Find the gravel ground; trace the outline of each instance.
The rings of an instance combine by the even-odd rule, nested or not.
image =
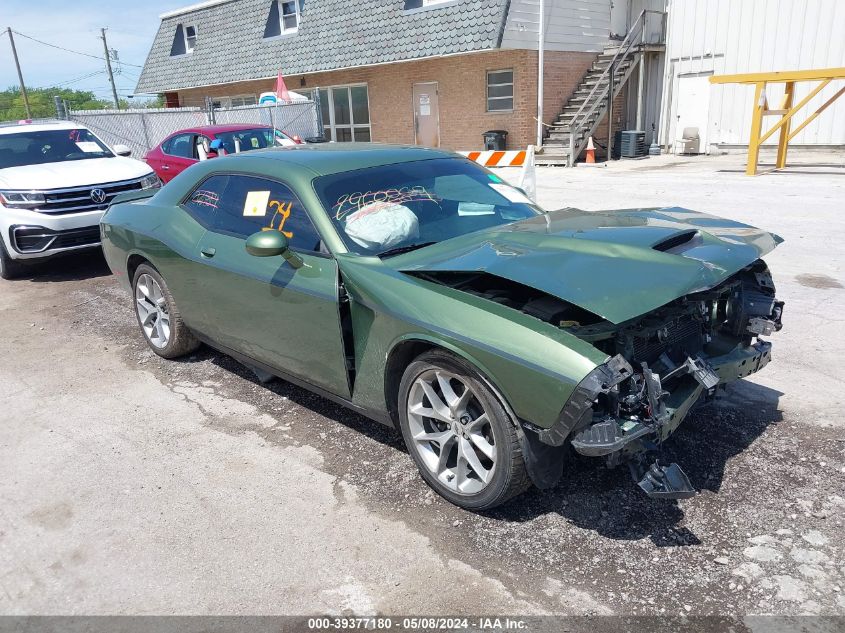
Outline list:
[[[839,329],[845,317],[845,249],[836,243],[845,232],[845,181],[839,155],[828,165],[750,179],[742,175],[739,156],[623,162],[608,168],[538,169],[539,198],[544,205],[592,208],[677,205],[719,214],[774,230],[788,240],[768,259],[786,307],[784,331],[774,336],[774,361],[761,373],[731,386],[725,396],[696,410],[666,446],[701,494],[681,503],[652,501],[636,491],[624,470],[606,470],[587,460],[573,460],[562,483],[550,491],[533,491],[484,516],[467,513],[441,500],[421,482],[397,434],[281,380],[263,386],[236,361],[205,348],[181,362],[163,361],[146,348],[136,328],[130,302],[98,256],[74,257],[39,267],[31,279],[0,283],[4,357],[0,382],[0,613],[268,613],[455,613],[684,615],[845,614],[845,562],[842,541],[845,500],[845,424],[842,420],[845,339]]]

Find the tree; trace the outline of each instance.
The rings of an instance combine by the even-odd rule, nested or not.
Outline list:
[[[49,87],[45,88],[27,88],[32,118],[49,118],[57,116],[54,101],[54,96],[58,96],[67,102],[69,110],[80,110],[105,109],[112,107],[111,101],[98,99],[92,92],[56,87]],[[26,110],[23,99],[18,86],[12,86],[0,93],[0,121],[13,121],[26,118]]]

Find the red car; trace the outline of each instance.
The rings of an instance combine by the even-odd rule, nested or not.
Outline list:
[[[152,168],[162,181],[166,183],[190,166],[198,162],[203,154],[209,158],[215,157],[219,154],[228,154],[274,146],[288,146],[303,143],[299,138],[267,126],[251,124],[232,124],[224,125],[202,126],[180,130],[172,134],[145,155],[144,160]]]

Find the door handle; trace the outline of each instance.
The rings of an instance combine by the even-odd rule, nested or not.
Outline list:
[[[203,248],[201,251],[201,255],[206,258],[213,258],[216,253],[216,249],[211,247],[206,247],[208,248]]]
[[[166,164],[164,164],[160,167],[164,170],[169,170],[170,168],[170,166]]]

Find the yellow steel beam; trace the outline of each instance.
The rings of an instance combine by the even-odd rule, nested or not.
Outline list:
[[[751,127],[751,134],[749,144],[749,150],[747,167],[746,172],[747,175],[756,175],[759,153],[760,140],[762,125],[763,113],[765,105],[761,98],[766,84],[761,81],[756,84],[753,113]]]
[[[821,106],[789,135],[787,142],[792,140],[800,131],[810,123],[839,97],[845,93],[845,87],[843,87]]]
[[[845,93],[845,86],[829,99],[795,129],[791,129],[793,116],[834,79],[845,79],[845,67],[834,68],[792,71],[783,71],[710,76],[709,81],[713,84],[755,84],[755,90],[746,175],[756,175],[759,158],[760,145],[780,129],[777,152],[776,168],[785,168],[789,142],[838,98]],[[765,101],[764,93],[767,83],[785,83],[785,93],[779,108],[769,110]],[[795,90],[795,82],[820,81],[818,85],[796,105],[793,105]],[[783,117],[770,129],[762,135],[762,126],[763,116],[779,115]]]
[[[785,167],[788,148],[788,138],[790,130],[790,123],[792,115],[801,107],[792,110],[795,88],[795,82],[787,82],[785,85],[785,92],[781,108],[787,111],[781,120],[781,125],[778,146],[776,165],[779,169]]]
[[[789,123],[792,117],[814,97],[829,84],[831,80],[827,79],[819,84],[799,102],[797,106],[792,107],[791,103],[794,96],[794,82],[787,82],[784,97],[784,102],[788,99],[791,105],[783,111],[777,111],[783,113],[783,118],[761,137],[759,142],[763,143],[776,131]],[[768,113],[775,113],[769,109],[762,114],[766,115]]]
[[[717,84],[727,84],[731,83],[754,84],[761,82],[775,83],[845,78],[845,67],[792,71],[781,71],[754,73],[748,73],[728,75],[714,75],[709,78],[710,83]]]

